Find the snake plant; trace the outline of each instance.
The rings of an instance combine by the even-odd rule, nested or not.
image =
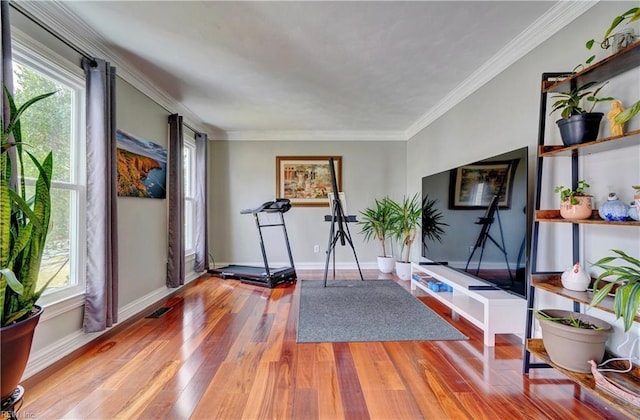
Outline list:
[[[37,282],[46,239],[48,233],[51,207],[51,197],[50,193],[53,164],[53,158],[50,152],[41,162],[25,149],[27,145],[22,139],[20,121],[22,114],[32,105],[54,94],[52,92],[33,97],[18,107],[8,89],[4,88],[4,92],[8,103],[9,113],[7,121],[0,118],[0,124],[2,128],[0,156],[0,326],[3,327],[28,317],[32,312],[36,302],[48,284],[37,289]],[[25,164],[33,164],[37,169],[38,174],[33,195],[28,195],[24,175]]]

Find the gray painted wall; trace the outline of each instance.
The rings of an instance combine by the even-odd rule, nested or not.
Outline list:
[[[406,142],[331,142],[291,141],[277,142],[243,141],[235,142],[215,141],[210,144],[210,249],[217,266],[228,263],[254,264],[262,262],[255,223],[250,215],[239,214],[241,209],[254,208],[266,201],[274,200],[276,192],[276,156],[342,156],[342,188],[346,195],[348,213],[356,215],[367,206],[373,205],[374,199],[386,196],[401,198],[405,189],[405,168]],[[294,207],[284,215],[295,264],[300,267],[324,267],[325,251],[328,243],[330,224],[323,221],[324,215],[330,212],[328,207]],[[358,257],[362,264],[375,264],[375,258],[380,252],[376,243],[363,243],[359,226],[352,223],[349,227]],[[287,257],[280,230],[276,229],[273,235],[265,239],[270,264],[276,262],[288,262]],[[338,246],[336,250],[336,263],[355,267],[351,248]],[[320,253],[313,253],[313,245],[319,245]]]

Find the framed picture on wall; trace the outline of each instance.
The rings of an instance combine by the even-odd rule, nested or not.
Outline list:
[[[449,208],[456,209],[484,209],[488,207],[494,196],[498,194],[498,208],[510,208],[513,180],[518,160],[504,161],[486,162],[462,166],[451,171],[450,175],[449,198]]]
[[[276,198],[288,198],[293,206],[310,206],[325,207],[329,205],[328,196],[332,192],[329,158],[333,158],[338,189],[342,190],[342,171],[341,156],[276,156]]]

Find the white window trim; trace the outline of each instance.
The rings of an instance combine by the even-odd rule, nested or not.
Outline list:
[[[191,218],[193,228],[195,225],[195,184],[195,158],[196,148],[195,139],[191,136],[187,134],[184,134],[184,147],[192,150],[191,158],[190,174],[184,174],[185,177],[189,175],[191,183],[190,181],[191,191],[185,191],[185,201],[191,201],[192,205],[191,207],[192,211]],[[185,245],[185,257],[195,257],[195,246],[188,249]],[[191,236],[194,241],[195,239],[195,229],[192,229]],[[185,217],[187,216],[185,211]]]
[[[81,111],[72,116],[72,128],[77,142],[71,150],[75,152],[72,158],[74,163],[70,174],[72,182],[68,183],[62,182],[52,182],[52,187],[63,188],[78,194],[78,202],[76,208],[71,210],[76,222],[69,224],[76,230],[69,233],[78,239],[71,242],[69,252],[76,255],[77,261],[77,266],[72,268],[70,275],[74,276],[76,284],[57,290],[43,293],[37,303],[55,314],[60,314],[81,306],[86,288],[86,221],[84,209],[86,208],[86,170],[84,160],[80,161],[79,156],[86,156],[85,141],[86,137],[85,122],[85,86],[84,73],[80,67],[56,53],[39,42],[29,37],[19,30],[12,28],[12,53],[15,61],[28,66],[49,77],[71,87],[75,90],[74,101],[74,109]]]

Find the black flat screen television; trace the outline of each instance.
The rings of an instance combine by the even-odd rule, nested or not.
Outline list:
[[[441,232],[438,239],[425,235],[423,228],[422,249],[423,264],[445,264],[451,268],[481,279],[488,283],[522,297],[526,297],[526,285],[528,234],[527,200],[528,196],[528,148],[525,147],[422,178],[422,189],[423,207],[428,202],[432,203],[431,209],[439,216]],[[429,224],[430,213],[423,210],[423,226]]]

